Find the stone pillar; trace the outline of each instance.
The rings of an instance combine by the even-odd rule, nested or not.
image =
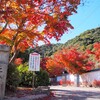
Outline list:
[[[78,87],[79,87],[80,79],[79,74],[75,74],[74,80],[75,82],[75,86]]]
[[[10,47],[5,45],[0,45],[0,100],[4,100],[3,99],[5,95],[5,88],[6,82],[7,70],[8,66],[9,58]]]
[[[75,86],[79,87],[79,80],[80,82],[79,78],[79,74],[76,75],[77,79],[77,85]]]

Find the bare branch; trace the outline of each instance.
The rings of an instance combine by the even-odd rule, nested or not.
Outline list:
[[[17,56],[19,52],[19,50],[15,51],[9,62],[9,64],[13,62]]]

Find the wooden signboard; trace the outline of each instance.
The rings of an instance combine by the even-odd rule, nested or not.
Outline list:
[[[29,56],[29,70],[32,71],[40,71],[40,54],[36,53],[35,51],[33,54],[32,52]]]

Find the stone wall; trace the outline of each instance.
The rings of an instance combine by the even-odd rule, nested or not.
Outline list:
[[[9,59],[9,55],[10,47],[9,47],[5,45],[0,45],[0,100],[3,100],[5,93],[5,86],[6,82],[7,68]]]
[[[67,75],[66,80],[73,82],[74,82],[74,85],[77,86],[78,86],[78,83],[81,87],[81,85],[84,86],[89,86],[90,85],[91,86],[95,80],[99,81],[100,82],[100,69],[94,69],[96,70],[92,70],[85,73],[81,75],[79,75],[79,79],[77,75],[69,74]],[[62,80],[62,76],[58,76],[60,77],[57,77],[57,82],[61,81]],[[100,83],[99,84],[100,87]]]
[[[81,77],[83,82],[85,82],[85,81],[89,83],[93,82],[94,80],[98,80],[99,82],[100,78],[100,69],[96,70],[95,70],[82,74]]]

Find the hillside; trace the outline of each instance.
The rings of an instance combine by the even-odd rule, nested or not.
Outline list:
[[[63,48],[63,44],[57,43],[59,44],[55,44],[43,45],[38,47],[31,50],[31,53],[33,51],[38,53],[43,57],[45,57],[53,55],[53,53],[54,53],[62,48]]]
[[[93,44],[96,42],[100,42],[100,27],[94,29],[88,30],[82,33],[78,36],[77,36],[74,38],[68,41],[64,44],[59,44],[61,43],[57,44],[43,45],[35,48],[33,49],[29,49],[24,53],[23,54],[21,53],[20,52],[19,57],[21,57],[25,59],[26,62],[28,59],[29,53],[34,52],[36,52],[40,54],[42,56],[40,57],[45,57],[53,55],[56,51],[63,49],[62,48],[71,46],[72,48],[72,46],[75,47],[73,46],[77,47],[77,49],[84,51],[86,48],[87,50],[87,48],[92,50],[93,48]]]
[[[64,47],[72,46],[76,46],[79,48],[77,49],[83,50],[87,49],[87,48],[92,50],[93,48],[93,44],[96,42],[100,42],[100,27],[94,29],[88,30],[82,33],[78,36],[75,37],[75,38],[68,41],[64,44]]]
[[[36,51],[41,54],[45,57],[46,56],[50,56],[54,53],[62,48],[72,46],[70,47],[74,46],[72,47],[76,46],[75,47],[77,46],[78,49],[83,51],[88,48],[89,49],[93,50],[91,49],[93,49],[93,44],[96,42],[100,42],[100,27],[94,29],[88,30],[82,33],[78,36],[77,36],[74,38],[68,41],[64,44],[56,44],[46,45],[48,46],[44,45],[43,45],[35,49],[34,51]]]

